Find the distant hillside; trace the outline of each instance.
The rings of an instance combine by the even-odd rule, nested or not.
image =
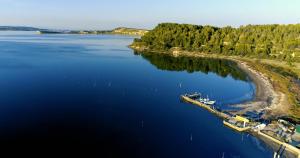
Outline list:
[[[111,31],[113,32],[111,33],[120,34],[135,35],[142,36],[144,35],[149,31],[144,29],[128,28],[124,27],[120,27],[118,28],[117,28]]]
[[[38,28],[30,27],[20,26],[0,26],[0,31],[37,31],[41,29]]]
[[[132,28],[121,27],[111,30],[61,30],[43,29],[33,27],[17,26],[0,26],[0,31],[39,31],[40,34],[119,34],[128,35],[141,36],[145,35],[148,31],[149,30]]]
[[[300,24],[280,25],[251,25],[243,26],[238,28],[226,27],[221,28],[212,26],[205,26],[184,24],[168,23],[164,23],[159,25],[154,29],[146,34],[140,39],[136,39],[132,46],[134,48],[140,48],[152,50],[160,50],[165,51],[172,50],[172,48],[176,48],[176,50],[183,50],[196,52],[200,52],[230,55],[234,55],[264,58],[274,58],[284,60],[300,60]]]
[[[39,30],[39,33],[42,34],[117,34],[128,35],[141,36],[146,35],[144,34],[148,32],[149,31],[144,29],[128,28],[124,27],[120,27],[112,30],[68,30],[64,31],[50,30]]]

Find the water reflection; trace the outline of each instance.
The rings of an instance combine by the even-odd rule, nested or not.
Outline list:
[[[236,63],[232,61],[228,60],[221,59],[205,58],[181,57],[173,57],[169,55],[165,54],[153,53],[140,53],[141,56],[152,64],[156,66],[158,69],[172,71],[186,71],[191,73],[196,72],[200,72],[208,74],[210,72],[212,72],[216,74],[225,78],[226,77],[230,76],[236,80],[249,81],[249,79],[246,73],[239,69]],[[136,53],[134,54],[139,54],[139,53],[134,52]]]

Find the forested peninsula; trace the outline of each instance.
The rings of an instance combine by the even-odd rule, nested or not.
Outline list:
[[[194,51],[219,54],[230,55],[248,56],[253,57],[278,59],[295,61],[295,60],[299,61],[300,57],[300,24],[280,25],[276,24],[272,25],[252,25],[242,26],[238,28],[234,28],[229,26],[220,28],[220,27],[185,24],[167,23],[160,24],[154,29],[146,34],[140,39],[135,40],[132,46],[138,48],[156,50],[161,50],[165,51],[174,48],[190,51]]]
[[[146,33],[140,38],[136,38],[130,46],[138,53],[162,53],[177,57],[184,56],[198,58],[207,58],[228,59],[237,62],[252,77],[257,86],[256,93],[256,100],[249,104],[244,104],[245,109],[256,106],[256,109],[267,109],[266,117],[276,118],[277,117],[287,117],[296,122],[300,122],[300,24],[278,25],[280,24],[264,25],[249,25],[236,28],[228,26],[224,27],[204,26],[187,24],[163,23]]]

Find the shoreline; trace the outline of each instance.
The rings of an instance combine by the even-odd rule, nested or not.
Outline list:
[[[154,53],[167,54],[174,57],[184,56],[189,57],[203,58],[203,57],[219,59],[223,59],[232,61],[236,63],[238,68],[245,72],[248,76],[250,80],[254,83],[255,87],[255,97],[251,100],[246,102],[229,105],[229,106],[241,108],[241,110],[238,110],[236,114],[242,114],[248,111],[266,111],[265,118],[273,117],[274,114],[279,114],[278,110],[282,107],[279,105],[287,105],[282,102],[286,101],[285,99],[285,95],[282,93],[275,90],[274,86],[270,80],[266,75],[262,73],[250,66],[248,62],[236,57],[230,56],[224,56],[212,54],[209,54],[184,51],[175,51],[171,52],[155,51],[148,50],[144,48],[135,47],[129,46],[134,50],[141,52],[145,51],[147,52]]]
[[[233,61],[237,63],[238,67],[248,75],[251,80],[255,85],[256,88],[255,92],[255,96],[253,100],[244,103],[240,103],[232,105],[231,106],[235,107],[239,107],[243,109],[238,112],[238,114],[242,114],[248,111],[256,111],[260,112],[264,111],[267,113],[262,117],[267,118],[271,116],[268,116],[268,113],[272,113],[272,109],[276,109],[275,108],[273,108],[282,103],[278,102],[283,100],[280,98],[283,95],[278,92],[276,92],[270,80],[263,74],[252,68],[245,62],[238,60],[235,59],[231,61]]]
[[[138,52],[144,52],[166,54],[175,57],[183,56],[200,58],[202,57],[229,60],[235,62],[240,69],[246,73],[255,86],[255,95],[252,100],[241,103],[233,104],[228,106],[242,108],[236,114],[242,114],[248,111],[265,111],[263,118],[274,118],[282,116],[287,116],[289,113],[289,109],[291,106],[288,101],[287,95],[277,89],[281,86],[276,86],[276,82],[264,72],[259,71],[255,67],[255,63],[246,58],[235,56],[228,56],[217,54],[209,54],[201,52],[194,52],[178,50],[176,49],[168,51],[151,50],[146,47],[138,47],[131,45],[129,47],[134,50]]]
[[[264,112],[263,118],[273,118],[277,115],[281,115],[286,111],[281,108],[286,105],[287,98],[286,95],[279,91],[274,88],[274,82],[272,82],[272,79],[262,72],[261,72],[254,68],[249,62],[242,59],[242,58],[230,56],[224,56],[212,54],[208,54],[196,52],[178,51],[169,52],[157,51],[150,51],[144,48],[138,48],[131,46],[129,47],[141,53],[144,52],[166,54],[176,57],[182,56],[199,58],[203,57],[230,60],[236,63],[238,67],[247,74],[250,79],[255,85],[256,89],[255,90],[255,96],[253,100],[242,103],[234,104],[229,106],[237,107],[242,108],[235,113],[238,114],[242,114],[248,112],[246,111],[251,111]],[[281,145],[288,146],[289,150],[284,153],[285,157],[292,158],[297,158],[300,154],[300,150],[288,144],[271,137],[258,131],[250,130],[249,133],[265,143],[269,148],[275,152],[278,150]]]

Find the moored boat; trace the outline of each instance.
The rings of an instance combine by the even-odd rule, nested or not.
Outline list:
[[[209,105],[213,105],[217,102],[216,101],[210,100],[207,95],[207,98],[203,98],[201,97],[197,100],[204,104]]]
[[[184,96],[188,97],[192,99],[197,99],[201,97],[201,94],[197,92],[193,92],[195,93],[190,93],[184,94]]]
[[[216,102],[217,101],[211,100],[207,97],[209,96],[205,97],[207,98],[201,97],[201,93],[196,92],[192,93],[187,93],[183,95],[189,98],[204,104],[209,105],[214,105]]]

